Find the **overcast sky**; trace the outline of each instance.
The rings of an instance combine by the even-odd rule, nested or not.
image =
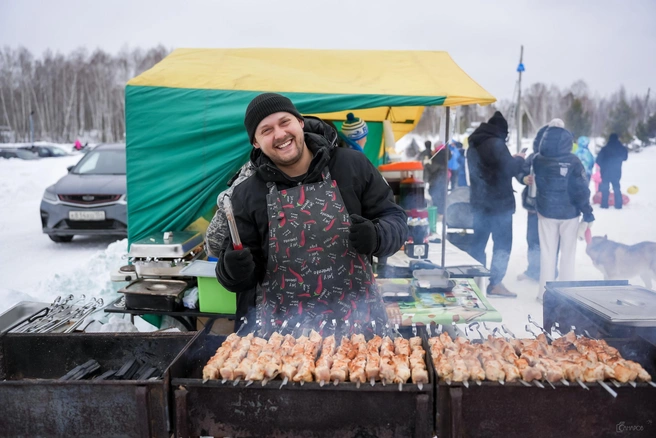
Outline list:
[[[121,48],[150,47],[163,43],[167,48],[192,47],[276,47],[301,48],[445,50],[474,79],[499,99],[512,97],[516,81],[520,45],[524,44],[525,86],[538,81],[566,87],[583,78],[594,91],[606,96],[624,85],[630,93],[645,94],[648,87],[656,88],[656,0],[551,0],[547,1],[513,0],[350,0],[185,0],[0,0],[0,46],[26,47],[39,56],[46,49],[67,53],[79,47],[100,48],[116,54]]]

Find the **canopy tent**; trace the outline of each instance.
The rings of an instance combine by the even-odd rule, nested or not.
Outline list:
[[[126,88],[127,172],[129,238],[131,242],[155,232],[185,229],[201,217],[211,218],[217,194],[226,188],[226,182],[247,159],[251,149],[243,124],[245,109],[252,98],[265,91],[282,93],[291,99],[302,114],[314,114],[330,120],[344,120],[348,110],[371,122],[391,121],[396,139],[410,131],[419,119],[424,106],[435,105],[448,106],[491,103],[496,100],[460,69],[446,52],[270,49],[177,49],[152,68],[129,81]]]

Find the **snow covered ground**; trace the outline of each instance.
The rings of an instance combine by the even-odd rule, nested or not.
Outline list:
[[[42,159],[30,161],[0,159],[0,313],[22,300],[50,302],[57,296],[71,293],[75,295],[98,296],[109,299],[117,296],[116,292],[124,283],[111,283],[109,273],[126,263],[127,241],[96,237],[77,237],[70,243],[55,243],[42,233],[39,215],[39,205],[44,189],[66,174],[68,166],[75,164],[83,155],[73,155],[67,157]],[[595,209],[596,220],[593,227],[593,235],[608,235],[609,239],[628,244],[633,244],[645,240],[656,241],[656,229],[653,225],[653,219],[656,215],[656,175],[651,173],[656,167],[656,148],[648,148],[638,154],[632,153],[624,166],[622,185],[624,189],[636,184],[640,192],[631,197],[631,202],[621,211]],[[542,321],[542,307],[535,300],[538,284],[517,281],[517,277],[526,267],[526,212],[519,207],[514,219],[514,240],[508,273],[504,282],[509,289],[520,294],[517,299],[491,299],[492,304],[502,313],[504,321],[517,334],[524,333],[527,314],[531,314],[538,321]],[[585,246],[581,242],[577,249],[577,279],[602,279],[601,273],[595,269],[585,252]],[[521,187],[517,183],[518,207]],[[642,285],[639,279],[631,279],[634,283]],[[492,255],[490,242],[487,255]]]

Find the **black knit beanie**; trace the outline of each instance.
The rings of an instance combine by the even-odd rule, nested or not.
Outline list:
[[[251,144],[253,143],[257,127],[262,120],[272,114],[279,112],[287,112],[292,114],[299,119],[303,121],[303,118],[289,98],[275,93],[264,93],[255,97],[249,104],[246,110],[244,122]]]
[[[495,126],[499,129],[504,133],[504,136],[508,134],[508,124],[506,120],[502,114],[498,111],[496,111],[492,117],[488,120],[488,124]]]

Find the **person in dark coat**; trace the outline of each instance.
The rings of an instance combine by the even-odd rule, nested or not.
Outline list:
[[[266,330],[287,320],[292,325],[297,322],[307,327],[317,327],[325,318],[343,325],[347,320],[372,327],[371,321],[385,325],[387,317],[371,268],[371,256],[384,257],[397,252],[406,240],[408,231],[406,212],[394,202],[392,191],[379,172],[362,153],[348,148],[337,148],[337,132],[320,119],[302,116],[288,98],[274,93],[263,93],[254,98],[247,108],[244,123],[253,147],[250,158],[256,171],[234,189],[231,198],[234,215],[243,249],[235,248],[230,236],[226,236],[218,256],[216,272],[218,281],[228,290],[237,293],[237,318],[249,314],[255,306],[257,318]]]
[[[506,273],[512,244],[512,217],[515,211],[515,200],[512,180],[521,170],[524,163],[523,154],[512,156],[506,144],[506,138],[508,134],[508,123],[498,110],[487,123],[483,123],[470,135],[467,156],[471,188],[471,203],[473,214],[474,237],[469,253],[482,264],[486,265],[485,249],[491,234],[494,242],[492,261],[490,267],[491,275],[487,291],[490,296],[516,297],[516,294],[511,292],[503,285],[502,281]]]
[[[444,145],[440,145],[437,149],[437,155],[432,151],[432,143],[429,141],[425,141],[425,150],[421,152],[418,158],[424,164],[424,181],[428,183],[428,188],[432,203],[437,209],[439,215],[443,215],[445,211],[446,199],[446,191],[448,175],[448,161],[451,157],[450,152]]]
[[[602,193],[601,208],[608,208],[609,204],[609,186],[612,185],[613,189],[615,209],[621,209],[623,204],[620,186],[622,163],[628,159],[628,150],[620,141],[617,134],[613,133],[610,136],[606,145],[602,148],[597,157],[596,162],[599,165],[602,179],[600,186],[600,190]]]
[[[536,207],[536,201],[535,197],[530,196],[530,187],[535,184],[532,170],[534,157],[538,154],[540,142],[547,128],[546,124],[537,133],[533,143],[533,152],[526,158],[524,166],[517,176],[518,181],[526,186],[523,190],[521,196],[523,208],[527,210],[527,235],[528,253],[527,251],[528,266],[526,270],[518,276],[518,280],[530,279],[538,282],[540,274],[540,245],[538,227],[538,217]]]
[[[573,135],[564,128],[564,123],[559,119],[554,119],[549,124],[539,144],[539,153],[533,160],[535,183],[537,187],[536,207],[538,214],[538,221],[540,248],[540,287],[537,299],[541,302],[546,282],[555,280],[556,262],[560,247],[560,265],[558,279],[563,282],[575,280],[576,250],[577,238],[582,238],[586,231],[592,224],[594,217],[590,203],[590,194],[586,172],[579,158],[571,152],[573,141]]]

